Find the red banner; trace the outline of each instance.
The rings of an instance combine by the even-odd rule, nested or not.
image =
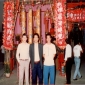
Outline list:
[[[67,11],[67,20],[69,21],[76,22],[85,21],[85,8],[83,9],[76,9],[72,10],[74,9],[70,10],[72,9],[68,10]]]
[[[3,44],[5,48],[5,49],[12,50],[13,48],[13,43],[14,29],[14,3],[12,2],[4,2],[4,24],[3,22],[4,26],[3,39]]]
[[[54,17],[55,15],[54,20],[55,25],[56,39],[57,44],[60,48],[64,48],[66,44],[65,45],[66,33],[66,18],[65,13],[66,15],[66,9],[65,11],[66,7],[65,4],[66,0],[63,0],[56,2],[56,0],[55,0],[54,5]]]

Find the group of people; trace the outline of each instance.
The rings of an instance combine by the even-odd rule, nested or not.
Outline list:
[[[55,83],[55,77],[56,73],[55,75],[56,68],[55,70],[55,65],[54,61],[56,56],[57,50],[58,50],[62,51],[60,49],[56,49],[56,45],[52,43],[51,42],[51,35],[49,34],[46,35],[46,43],[44,45],[40,43],[39,42],[39,36],[36,32],[33,36],[33,43],[31,44],[29,44],[25,41],[27,41],[27,37],[26,34],[23,34],[22,37],[22,42],[18,45],[16,54],[16,58],[19,64],[19,85],[23,85],[24,71],[25,73],[25,79],[26,85],[29,85],[30,81],[29,83],[29,65],[31,61],[32,75],[32,85],[37,85],[37,78],[38,76],[38,81],[39,85],[48,85],[49,83],[49,78],[50,80],[50,85],[54,85]],[[79,69],[80,65],[80,58],[81,52],[83,52],[82,48],[79,42],[77,42],[73,48],[73,50],[70,44],[70,40],[68,39],[66,39],[65,56],[64,60],[64,64],[66,67],[66,85],[71,84],[71,71],[73,59],[72,56],[72,52],[74,56],[75,68],[75,70],[73,78],[73,80],[77,80],[77,76],[78,74],[79,78],[82,78],[82,74],[81,76]]]
[[[66,67],[66,81],[67,79],[66,84],[71,84],[71,72],[72,64],[73,60],[74,59],[75,66],[75,70],[73,78],[73,80],[77,80],[77,74],[79,78],[82,78],[82,76],[79,70],[80,66],[80,61],[81,51],[83,54],[83,52],[80,42],[77,41],[74,47],[73,46],[73,50],[70,44],[70,40],[68,39],[66,39],[66,43],[65,54],[65,59],[63,60],[65,60],[64,64]],[[73,53],[74,58],[73,59],[72,56]],[[74,52],[72,52],[72,51],[73,51]]]
[[[49,77],[50,79],[50,85],[54,85],[55,83],[55,71],[54,58],[56,54],[56,49],[55,45],[51,43],[51,35],[49,34],[46,35],[46,42],[47,40],[46,44],[42,45],[44,44],[39,43],[39,36],[36,32],[33,36],[33,43],[31,44],[29,44],[25,41],[27,41],[27,37],[26,34],[23,34],[22,37],[22,42],[18,45],[16,54],[16,58],[19,64],[19,85],[23,85],[24,71],[25,73],[25,81],[26,85],[29,85],[30,81],[29,83],[29,64],[31,61],[32,75],[32,85],[37,85],[37,76],[38,78],[39,85],[48,85],[49,83]]]

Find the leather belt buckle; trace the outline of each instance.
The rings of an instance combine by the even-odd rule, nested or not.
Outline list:
[[[29,60],[27,59],[21,59],[19,60],[25,61]]]

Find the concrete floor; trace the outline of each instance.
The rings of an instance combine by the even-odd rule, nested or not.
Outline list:
[[[74,81],[73,78],[73,73],[74,75],[75,67],[73,63],[71,74],[71,85],[85,85],[85,63],[82,63],[80,70],[82,77],[80,80],[77,76],[77,79],[79,80]],[[66,80],[64,76],[60,76],[59,73],[59,72],[58,70],[56,77],[56,85],[64,85],[66,82]]]
[[[3,72],[3,75],[0,76],[0,85],[18,85],[17,71],[16,66],[12,73],[10,77],[11,78],[6,78],[4,74],[4,73],[4,69],[0,70],[0,74],[2,74]],[[80,71],[82,75],[82,79],[79,79],[75,81],[73,81],[73,76],[75,68],[73,63],[72,69],[72,71],[71,74],[72,72],[71,78],[71,82],[72,84],[70,85],[85,85],[85,63],[84,61],[81,65]],[[66,80],[65,77],[66,76],[61,76],[59,75],[59,71],[57,71],[56,77],[56,81],[55,85],[64,85]]]

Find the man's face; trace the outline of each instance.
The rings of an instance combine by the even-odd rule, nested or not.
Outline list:
[[[34,42],[37,43],[39,39],[37,35],[35,35],[34,38]]]
[[[23,36],[22,39],[23,42],[26,42],[27,41],[27,37],[25,36]]]
[[[47,42],[51,42],[51,37],[49,36],[47,36]]]

